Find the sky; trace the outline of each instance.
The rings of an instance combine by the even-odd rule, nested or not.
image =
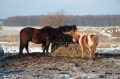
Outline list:
[[[45,15],[49,13],[53,13],[60,10],[65,10],[66,14],[71,15],[101,15],[112,14],[110,15],[115,14],[120,14],[120,0],[0,0],[0,17],[1,19],[5,19],[9,17],[16,16],[21,16],[38,15]]]

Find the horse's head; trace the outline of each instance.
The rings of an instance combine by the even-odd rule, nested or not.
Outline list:
[[[77,30],[74,30],[72,34],[73,39],[72,37],[73,42],[77,42],[79,40],[80,36],[80,35],[83,33]]]
[[[66,29],[69,33],[69,31],[73,31],[77,30],[77,29],[76,25],[71,25],[73,26],[66,26]]]
[[[75,42],[77,41],[75,33],[77,32],[73,31],[72,36],[72,41]]]
[[[63,32],[68,32],[74,30],[72,31],[76,30],[77,30],[77,29],[76,25],[65,25],[63,26],[59,26],[59,28],[57,29],[59,29]]]
[[[73,31],[77,30],[77,29],[76,25],[73,25],[72,28]]]

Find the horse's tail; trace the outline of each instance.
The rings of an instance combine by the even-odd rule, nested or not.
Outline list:
[[[19,46],[20,44],[19,49],[19,54],[22,54],[22,29],[20,32],[20,41]]]
[[[95,54],[97,45],[98,45],[98,38],[95,34],[92,39],[93,39],[93,51],[92,49],[93,56]]]

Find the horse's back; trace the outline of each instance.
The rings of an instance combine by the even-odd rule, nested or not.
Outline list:
[[[49,34],[51,33],[52,34],[56,36],[58,35],[59,36],[60,35],[64,35],[62,32],[57,29],[50,26],[47,26],[43,28],[46,29]]]
[[[20,34],[23,33],[30,33],[34,31],[34,28],[30,27],[25,27],[27,28],[23,28],[20,32]]]
[[[25,27],[27,28],[23,28],[20,32],[20,35],[25,36],[31,36],[33,34],[34,30],[34,28],[30,27]]]
[[[23,28],[20,32],[20,39],[21,41],[27,43],[25,42],[31,41],[34,30],[34,28],[30,27],[25,27],[27,28]]]
[[[79,40],[82,46],[86,48],[88,48],[88,41],[89,43],[88,39],[88,35],[84,33],[82,34],[81,35]]]

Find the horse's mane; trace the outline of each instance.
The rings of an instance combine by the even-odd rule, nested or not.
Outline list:
[[[77,29],[76,25],[63,25],[65,26],[60,26],[57,28],[55,28],[62,32],[68,32],[72,30],[77,30]]]
[[[50,32],[56,37],[59,35],[64,35],[61,31],[57,31],[59,30],[50,26],[46,26],[43,28],[45,28]]]

